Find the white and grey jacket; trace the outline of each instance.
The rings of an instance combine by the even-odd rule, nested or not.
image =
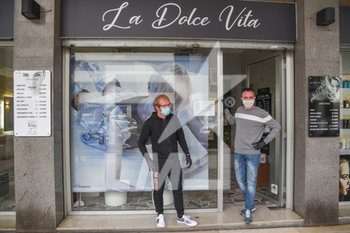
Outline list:
[[[252,144],[259,141],[263,135],[266,125],[272,130],[270,132],[264,140],[265,143],[267,144],[273,140],[276,136],[278,132],[281,128],[280,124],[266,111],[256,106],[255,108],[246,111],[242,105],[236,111],[236,112],[233,116],[227,108],[225,111],[225,115],[230,125],[236,124],[235,147],[235,153],[246,154],[260,154],[260,150],[254,149]]]

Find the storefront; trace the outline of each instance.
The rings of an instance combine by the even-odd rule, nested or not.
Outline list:
[[[250,86],[257,90],[259,105],[267,110],[280,122],[286,132],[286,115],[293,113],[284,106],[287,91],[291,93],[286,76],[292,76],[293,44],[295,40],[295,4],[289,4],[237,2],[233,4],[223,3],[213,6],[201,6],[197,1],[172,3],[156,2],[151,6],[129,2],[104,1],[103,4],[91,0],[85,8],[86,1],[62,1],[62,31],[64,50],[63,56],[65,71],[65,90],[71,90],[65,104],[66,133],[66,157],[67,196],[69,213],[78,215],[82,211],[109,211],[120,212],[140,210],[153,211],[151,175],[137,147],[137,138],[143,123],[153,111],[152,101],[159,93],[167,93],[174,105],[173,110],[181,121],[194,163],[191,169],[184,169],[184,184],[186,209],[195,210],[222,211],[224,192],[231,190],[234,179],[232,172],[231,140],[234,136],[234,130],[224,122],[221,101],[226,95],[236,109],[239,105],[241,88]],[[286,177],[286,160],[291,154],[286,153],[286,141],[280,136],[264,150],[259,186],[260,193],[282,206],[291,206],[292,189],[285,196],[286,182],[292,182],[292,177]],[[248,42],[252,40],[268,40],[263,42]],[[80,19],[85,19],[84,25],[78,23]],[[235,39],[235,41],[226,41],[222,39]],[[279,33],[273,33],[275,27]]]
[[[332,24],[328,27],[315,26],[317,22],[305,23],[320,10],[330,5],[320,0],[315,10],[305,2],[237,1],[175,1],[152,0],[152,4],[146,1],[85,0],[37,1],[41,6],[41,18],[32,20],[20,16],[20,1],[7,1],[0,2],[1,9],[14,13],[13,33],[2,35],[4,26],[0,24],[0,80],[7,80],[8,93],[0,93],[4,104],[0,126],[6,134],[6,142],[6,160],[0,159],[1,169],[8,160],[13,163],[5,173],[0,169],[0,181],[9,184],[6,200],[0,198],[0,212],[16,215],[18,230],[37,229],[55,229],[62,220],[71,215],[89,215],[154,214],[151,174],[137,146],[140,129],[153,110],[152,101],[159,93],[165,93],[170,97],[173,112],[180,119],[193,160],[193,167],[187,169],[181,152],[179,157],[183,165],[185,208],[187,212],[220,212],[240,198],[233,198],[238,188],[233,171],[233,157],[235,128],[227,123],[223,115],[223,100],[234,112],[240,104],[241,90],[245,87],[254,87],[257,97],[256,104],[270,113],[282,126],[280,133],[262,152],[258,178],[257,197],[267,200],[277,208],[291,209],[304,218],[306,224],[336,223],[339,217],[326,217],[338,212],[338,198],[334,198],[338,184],[338,166],[334,166],[334,156],[339,156],[338,137],[327,140],[309,137],[307,130],[308,85],[304,82],[308,76],[339,75],[339,70],[333,69],[338,63],[325,52],[326,61],[332,60],[332,69],[325,70],[323,60],[314,55],[321,50],[328,51],[303,30],[327,34],[319,37],[328,42],[335,42],[334,33],[339,36],[339,29]],[[30,123],[20,129],[13,124],[5,114],[7,102],[11,103],[13,95],[13,74],[33,76],[37,73],[52,87],[47,94],[51,104],[39,108],[48,115],[49,127]],[[341,28],[341,78],[348,80],[350,60],[347,29]],[[339,123],[345,122],[340,132],[341,158],[349,160],[346,130],[346,94],[344,91]],[[165,210],[174,213],[171,192],[164,192]],[[322,188],[333,191],[315,192],[314,184],[321,183],[317,178],[323,170],[321,178],[326,181]],[[340,26],[346,22],[347,9],[340,7]],[[315,219],[325,209],[325,219]],[[323,151],[327,154],[318,159],[315,155]],[[41,214],[31,215],[27,209],[32,209]],[[15,132],[15,149],[11,151]],[[309,144],[314,146],[313,152],[308,149]],[[341,200],[341,205],[347,205],[346,200]],[[314,57],[309,64],[308,56]],[[326,199],[328,204],[319,204]],[[171,190],[169,182],[166,189]],[[16,186],[16,202],[14,192]]]

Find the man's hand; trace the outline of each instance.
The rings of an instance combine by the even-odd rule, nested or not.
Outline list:
[[[186,162],[187,168],[190,168],[192,164],[192,160],[190,156],[190,154],[186,154]]]
[[[263,147],[267,145],[263,140],[258,141],[260,142],[256,142],[252,144],[254,148],[254,149],[259,150]]]
[[[154,162],[150,157],[147,152],[145,155],[144,153],[144,157],[150,170],[152,170],[154,172],[158,172],[158,168],[156,164]]]

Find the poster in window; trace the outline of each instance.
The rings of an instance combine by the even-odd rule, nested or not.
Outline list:
[[[116,191],[123,192],[152,190],[151,174],[145,161],[139,150],[137,141],[144,122],[148,119],[155,110],[152,104],[155,97],[161,94],[167,94],[173,104],[172,113],[176,114],[181,123],[193,162],[192,168],[186,169],[184,156],[179,146],[179,158],[182,163],[184,176],[183,185],[185,190],[205,190],[209,188],[208,167],[208,116],[195,116],[193,103],[200,101],[208,101],[208,93],[209,71],[207,57],[203,56],[175,56],[171,54],[101,54],[77,53],[72,57],[71,90],[71,121],[70,125],[71,133],[71,156],[72,192],[97,192]],[[151,144],[147,143],[147,150],[152,155]]]
[[[339,201],[344,202],[349,202],[350,200],[350,184],[349,173],[350,167],[349,169],[350,159],[350,155],[342,155],[340,156],[339,165]]]

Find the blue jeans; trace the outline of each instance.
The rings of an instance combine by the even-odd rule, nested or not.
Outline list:
[[[255,199],[257,179],[258,167],[260,163],[260,154],[242,154],[234,153],[234,163],[236,179],[244,195],[246,203],[245,204],[245,210],[252,210],[254,206],[254,199]]]

